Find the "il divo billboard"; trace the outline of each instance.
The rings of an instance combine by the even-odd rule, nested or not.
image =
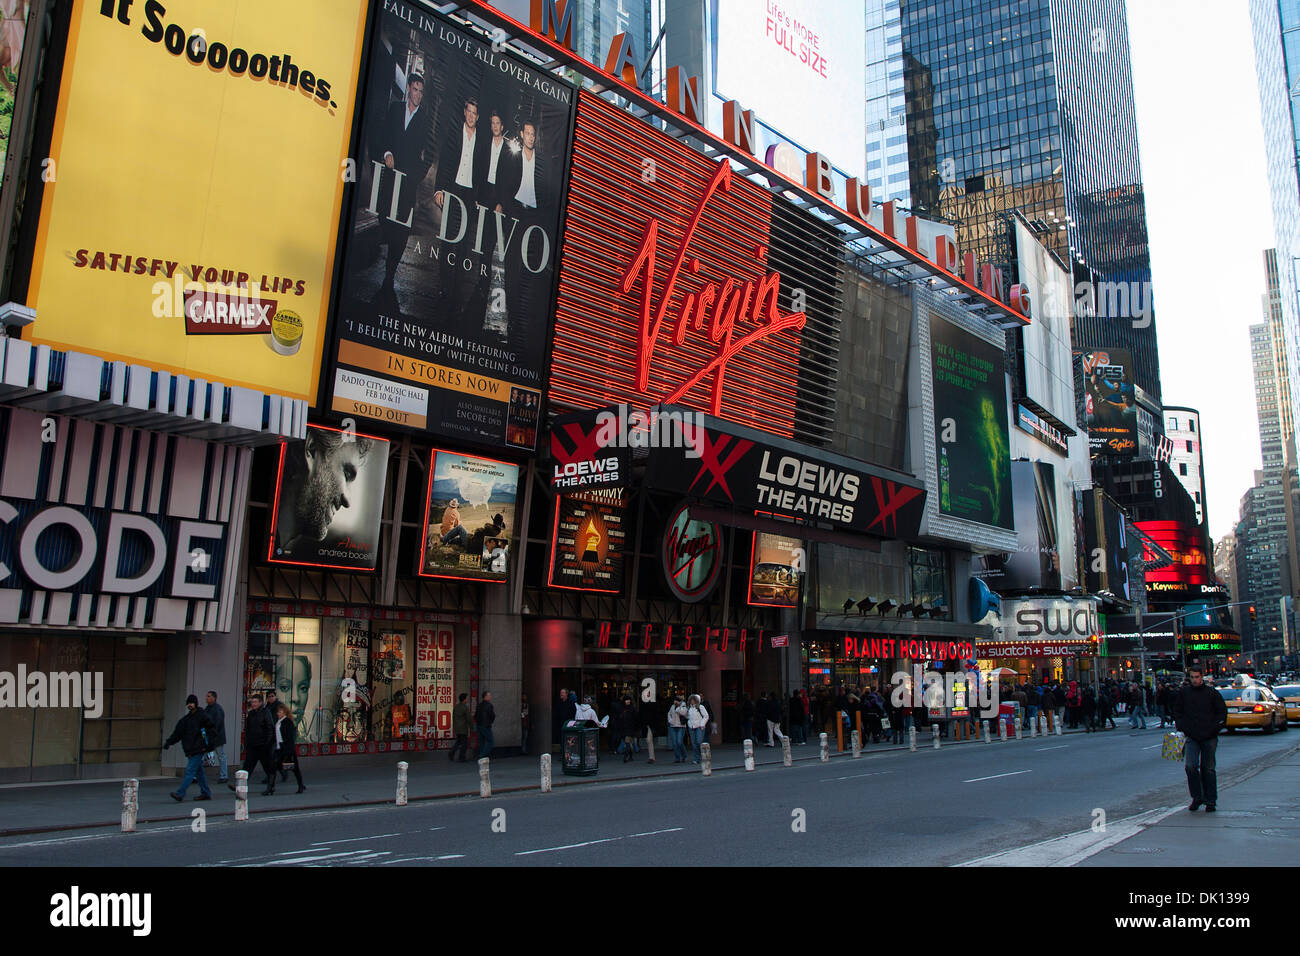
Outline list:
[[[674,403],[786,437],[796,435],[796,407],[830,410],[833,376],[801,376],[801,348],[807,338],[831,336],[840,298],[837,240],[814,223],[790,222],[790,210],[774,210],[781,201],[733,171],[729,163],[707,158],[590,94],[580,95],[556,316],[550,397],[556,408],[588,408],[624,402],[634,406]]]

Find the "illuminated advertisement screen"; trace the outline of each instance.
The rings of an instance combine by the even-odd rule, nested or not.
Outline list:
[[[558,496],[551,545],[549,587],[616,593],[623,589],[626,542],[625,522],[627,506],[626,491],[618,488],[594,488]]]
[[[783,607],[794,607],[798,605],[805,565],[805,552],[802,540],[783,535],[754,531],[751,560],[748,604],[753,605]]]
[[[25,303],[37,311],[29,340],[199,378],[316,401],[353,113],[367,3],[362,0],[276,0],[177,0],[130,4],[79,0],[71,4],[69,32],[48,163],[38,198],[40,219]]]
[[[282,443],[273,512],[268,560],[274,563],[317,566],[356,570],[375,570],[377,558],[382,506],[386,481],[389,440],[320,426],[308,425],[306,439]]]
[[[827,3],[823,0],[785,0],[761,3],[716,0],[712,3],[715,92],[724,99],[739,99],[762,123],[804,149],[820,151],[847,175],[862,178],[866,159],[865,127],[860,108],[857,116],[828,121],[828,112],[841,104],[862,103],[865,88],[865,56],[866,4],[860,1]]]
[[[467,578],[502,582],[506,580],[515,518],[519,467],[515,464],[435,449],[431,456],[420,576]]]
[[[1176,521],[1144,521],[1135,525],[1174,559],[1167,567],[1146,572],[1147,592],[1153,597],[1160,592],[1173,593],[1191,590],[1199,591],[1202,586],[1214,585],[1208,566],[1203,534],[1198,526]],[[1155,554],[1147,553],[1146,560],[1154,560]]]
[[[1094,457],[1101,455],[1132,457],[1137,454],[1138,441],[1136,401],[1132,357],[1128,350],[1108,349],[1082,353],[1082,363],[1085,405],[1089,435],[1090,454]]]
[[[1011,466],[1015,521],[1018,545],[1015,552],[974,557],[975,572],[995,592],[1033,588],[1060,589],[1061,573],[1057,526],[1057,509],[1055,469],[1050,462],[1012,461]]]
[[[345,253],[330,407],[337,412],[488,445],[530,448],[535,445],[559,243],[560,210],[572,139],[574,87],[499,49],[426,8],[389,1],[379,10],[369,52],[370,74],[362,109],[362,138]]]
[[[1015,223],[1019,280],[1029,287],[1031,323],[1018,330],[1021,352],[1018,368],[1022,396],[1032,401],[1059,421],[1073,423],[1075,415],[1075,405],[1071,337],[1071,319],[1074,303],[1071,275],[1034,236],[1018,218]]]
[[[710,159],[585,91],[579,97],[549,380],[549,405],[565,411],[617,406],[678,405],[784,437],[815,427],[813,414],[796,421],[801,404],[833,419],[833,375],[813,356],[838,350],[838,316],[843,303],[842,239],[821,222],[741,176],[728,163]]]
[[[1006,351],[936,316],[931,316],[931,341],[936,449],[941,513],[1008,529],[1014,528],[1008,417],[1004,365]]]
[[[1115,503],[1097,488],[1082,492],[1086,555],[1085,564],[1085,575],[1088,591],[1094,593],[1109,591],[1122,600],[1131,600],[1128,533],[1125,515]]]

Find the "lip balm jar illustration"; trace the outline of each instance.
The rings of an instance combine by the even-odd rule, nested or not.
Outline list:
[[[301,317],[294,311],[278,311],[271,321],[271,333],[269,340],[271,347],[278,355],[291,356],[299,351],[304,337],[304,326]]]

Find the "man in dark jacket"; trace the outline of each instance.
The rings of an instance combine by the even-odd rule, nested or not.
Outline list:
[[[622,737],[622,748],[624,752],[624,763],[634,760],[634,749],[639,738],[641,724],[639,715],[633,704],[631,697],[625,697],[622,703],[622,708],[620,716],[620,726]]]
[[[242,770],[250,773],[260,762],[267,775],[266,779],[267,785],[273,787],[275,773],[272,762],[272,753],[274,746],[274,724],[269,712],[263,705],[263,700],[261,694],[254,694],[250,699],[250,708],[246,715],[244,734],[245,760]],[[227,783],[231,790],[235,789],[234,783]]]
[[[459,762],[466,762],[469,730],[469,708],[467,702],[468,694],[462,692],[458,698],[458,702],[453,709],[452,721],[453,725],[452,729],[455,736],[455,743],[449,754],[449,760],[455,759],[456,753],[460,752]]]
[[[228,768],[225,748],[226,740],[224,710],[217,702],[217,693],[211,690],[206,693],[206,704],[205,711],[215,727],[215,734],[211,742],[217,755],[219,767],[218,783],[226,783],[228,778]]]
[[[183,751],[188,758],[184,778],[179,790],[169,793],[174,800],[181,802],[189,785],[197,780],[201,791],[195,800],[210,800],[212,795],[203,770],[203,756],[211,749],[215,733],[215,727],[206,712],[198,707],[198,698],[194,695],[189,695],[186,702],[187,712],[177,723],[173,732],[163,745],[164,751],[177,742],[181,743]]]
[[[1204,684],[1202,671],[1198,668],[1188,668],[1188,681],[1175,696],[1173,706],[1175,727],[1186,736],[1185,753],[1185,767],[1191,799],[1189,810],[1193,812],[1204,803],[1207,812],[1215,812],[1217,800],[1217,780],[1215,759],[1219,730],[1227,724],[1227,710],[1222,696],[1214,687]]]
[[[476,713],[476,722],[480,745],[478,759],[490,756],[494,743],[492,727],[495,719],[495,712],[491,699],[491,692],[485,692]]]

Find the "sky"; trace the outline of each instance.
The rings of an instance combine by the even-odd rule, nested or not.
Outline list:
[[[1265,290],[1263,250],[1274,245],[1250,20],[1247,0],[1127,0],[1141,158],[1147,213],[1164,404],[1194,407],[1201,412],[1209,528],[1215,540],[1233,529],[1240,501],[1262,464],[1247,327],[1263,320],[1261,300]],[[1216,220],[1231,222],[1231,231],[1212,227]]]

